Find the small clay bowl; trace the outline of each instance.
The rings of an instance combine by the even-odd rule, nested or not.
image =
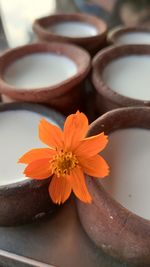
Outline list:
[[[30,179],[26,179],[18,182],[15,182],[0,186],[0,225],[5,226],[9,226],[23,224],[31,222],[37,219],[42,217],[46,214],[52,213],[57,207],[51,200],[48,193],[48,187],[50,182],[50,178],[43,180],[39,181]],[[41,105],[22,103],[13,103],[9,104],[0,104],[0,113],[4,113],[7,111],[20,111],[24,110],[39,114],[48,119],[51,119],[55,122],[61,127],[63,127],[64,120],[63,116],[51,109],[49,109]],[[13,143],[13,137],[10,132],[10,138],[12,138]],[[9,167],[9,161],[8,163],[8,169]]]
[[[88,187],[93,199],[92,204],[88,205],[80,201],[77,202],[79,215],[83,227],[88,235],[97,246],[105,252],[122,261],[141,266],[141,267],[150,266],[150,221],[139,216],[125,208],[108,193],[107,193],[102,185],[100,180],[89,177],[87,177],[87,181]],[[117,130],[127,128],[141,128],[150,129],[150,107],[130,107],[126,108],[116,109],[105,114],[91,124],[88,136],[92,136],[104,131],[108,135]]]
[[[108,44],[115,45],[134,44],[150,44],[150,28],[141,26],[133,27],[117,26],[108,32],[107,39]],[[129,37],[130,35],[130,39]]]
[[[88,74],[90,70],[90,55],[84,50],[80,48],[70,44],[50,43],[42,42],[44,43],[39,43],[27,45],[10,50],[2,55],[0,58],[0,92],[6,96],[13,101],[23,101],[41,103],[52,107],[66,115],[74,112],[78,109],[82,110],[84,101],[83,102],[84,92],[84,85],[85,79]],[[54,85],[39,86],[36,88],[22,88],[21,86],[17,87],[12,85],[5,80],[5,74],[9,67],[14,63],[18,62],[18,60],[27,58],[30,55],[40,55],[41,53],[46,55],[50,55],[63,56],[72,62],[76,67],[76,73],[70,77],[63,80]],[[26,67],[25,73],[28,73],[28,69]],[[42,80],[42,74],[41,77]]]
[[[72,43],[80,46],[84,48],[88,51],[89,51],[91,55],[93,55],[101,49],[106,46],[106,38],[107,26],[105,22],[101,19],[90,15],[78,13],[74,13],[70,14],[58,14],[40,18],[34,21],[33,28],[34,31],[37,35],[40,40],[50,41],[48,42],[54,41]],[[82,37],[64,36],[57,34],[49,28],[51,27],[58,24],[64,23],[65,22],[75,22],[84,23],[88,25],[95,26],[93,27],[97,30],[97,34],[92,36]]]
[[[103,75],[104,70],[107,66],[111,62],[124,57],[129,56],[147,55],[150,56],[150,46],[148,45],[123,45],[121,46],[112,46],[103,50],[96,55],[93,60],[93,66],[92,81],[97,93],[95,98],[97,110],[98,114],[102,114],[110,110],[117,108],[131,106],[150,106],[150,100],[142,100],[125,96],[113,90],[104,82]]]

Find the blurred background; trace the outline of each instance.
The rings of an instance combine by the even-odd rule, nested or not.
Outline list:
[[[142,25],[150,26],[150,0],[32,0],[32,2],[29,0],[0,0],[0,50],[2,51],[9,47],[13,47],[24,44],[32,42],[35,38],[32,31],[32,24],[34,19],[51,14],[65,12],[65,13],[74,12],[84,12],[95,15],[101,18],[107,22],[109,28],[112,28],[117,25],[125,25],[129,26]]]

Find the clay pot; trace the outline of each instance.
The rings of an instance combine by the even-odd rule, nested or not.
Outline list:
[[[102,114],[108,111],[116,108],[132,106],[150,106],[150,101],[146,101],[128,97],[120,94],[114,91],[109,87],[106,84],[103,79],[103,72],[107,65],[112,61],[119,58],[130,55],[150,55],[150,46],[146,45],[124,45],[120,46],[115,46],[117,47],[112,46],[108,48],[97,54],[93,60],[93,66],[92,81],[97,93],[95,98],[97,109],[98,114]]]
[[[58,110],[67,115],[74,112],[79,109],[83,110],[84,85],[84,81],[90,70],[90,57],[88,53],[82,49],[77,47],[73,45],[67,44],[52,43],[48,44],[43,42],[44,43],[39,43],[27,45],[10,50],[2,55],[0,58],[0,92],[6,96],[13,101],[23,101],[41,103],[45,104]],[[24,88],[17,88],[8,83],[4,80],[4,76],[5,72],[10,65],[15,61],[21,58],[26,56],[35,54],[36,53],[52,53],[65,56],[70,59],[76,64],[77,68],[77,73],[71,77],[55,85],[51,86],[44,87],[23,89]]]
[[[127,40],[123,40],[120,38],[127,34],[131,34],[132,37],[132,34],[141,33],[145,33],[150,34],[150,28],[141,26],[133,27],[132,27],[119,26],[114,28],[108,32],[107,39],[108,44],[112,44],[116,46],[117,45],[130,44],[150,44],[150,42],[148,43],[148,40],[146,43],[143,36],[143,40],[141,37],[137,42],[137,38],[135,41],[131,40],[130,41],[126,39]]]
[[[88,235],[97,246],[105,252],[118,259],[129,263],[136,264],[143,267],[150,266],[150,221],[143,218],[137,215],[125,208],[106,192],[99,179],[87,177],[87,181],[88,187],[93,199],[92,204],[85,204],[77,200],[79,216],[84,229]],[[92,136],[104,131],[108,135],[115,131],[126,128],[143,128],[150,129],[150,107],[137,107],[129,108],[116,109],[105,114],[91,124],[88,136]]]
[[[48,193],[48,187],[50,182],[50,178],[43,180],[39,181],[30,179],[28,179],[14,183],[0,186],[0,225],[7,226],[22,224],[26,223],[31,222],[39,218],[44,216],[45,214],[52,213],[57,207],[51,200]],[[0,104],[0,112],[15,110],[26,110],[41,114],[44,116],[48,117],[55,121],[61,127],[63,126],[64,118],[58,113],[52,110],[47,108],[40,105],[23,103],[13,103],[9,104]],[[9,161],[8,166],[9,168]]]
[[[106,46],[106,38],[107,26],[105,22],[99,18],[90,15],[78,13],[72,13],[70,14],[58,14],[45,17],[35,20],[33,27],[34,32],[36,33],[39,39],[40,40],[44,40],[49,42],[54,41],[72,43],[80,46],[84,48],[88,51],[89,51],[91,55],[93,55],[101,49]],[[50,26],[54,25],[54,24],[66,22],[71,22],[71,21],[87,23],[90,25],[94,26],[97,30],[97,35],[93,36],[85,37],[76,37],[64,36],[58,35],[51,31],[50,30]]]

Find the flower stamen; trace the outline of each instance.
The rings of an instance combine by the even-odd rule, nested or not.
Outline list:
[[[70,175],[70,171],[76,167],[77,167],[78,163],[79,163],[76,156],[71,152],[66,152],[63,150],[62,150],[57,153],[57,154],[53,156],[52,161],[51,159],[52,173],[54,174],[58,177],[68,175]]]

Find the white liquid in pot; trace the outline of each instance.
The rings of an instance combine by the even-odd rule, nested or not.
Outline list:
[[[4,185],[13,183],[21,181],[25,179],[23,172],[26,165],[17,163],[18,159],[26,152],[33,148],[45,147],[38,137],[38,127],[40,119],[44,116],[30,111],[21,110],[16,111],[10,111],[0,112],[0,185]],[[53,120],[48,119],[51,123],[56,124]]]
[[[117,44],[150,44],[150,33],[148,32],[129,32],[131,33],[126,33],[122,34],[119,36],[118,37],[116,41]]]
[[[150,199],[150,130],[137,128],[130,129],[126,129],[118,130],[109,135],[109,141],[108,145],[102,154],[109,164],[110,168],[110,176],[100,181],[106,190],[108,192],[120,203],[126,208],[140,216],[150,220],[150,205],[149,207]]]
[[[140,100],[150,100],[150,56],[148,55],[139,55],[137,56],[129,56],[121,57],[109,63],[108,64],[105,68],[103,72],[103,79],[106,84],[114,91],[124,96]]]
[[[46,87],[56,85],[70,78],[76,74],[77,74],[77,67],[75,63],[71,59],[64,56],[51,53],[34,53],[36,54],[28,55],[19,59],[10,65],[6,71],[4,75],[4,78],[7,83],[15,87],[27,89],[34,88]]]
[[[87,23],[75,21],[67,21],[69,22],[65,22],[57,23],[49,27],[50,30],[54,33],[61,36],[74,37],[89,37],[97,35],[97,28],[92,25]]]

